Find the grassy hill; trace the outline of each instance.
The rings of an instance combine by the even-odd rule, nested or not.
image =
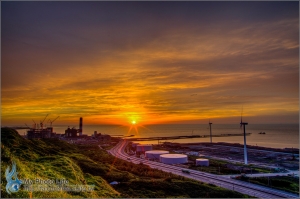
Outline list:
[[[75,185],[78,184],[82,185],[95,184],[95,191],[91,192],[33,192],[31,197],[38,198],[62,198],[83,197],[87,198],[104,197],[119,197],[120,194],[116,191],[100,176],[96,176],[83,172],[81,167],[78,164],[78,159],[82,162],[96,164],[96,163],[87,157],[81,154],[79,150],[74,146],[57,139],[27,140],[20,136],[15,130],[5,128],[1,128],[1,133],[1,197],[8,198],[6,197],[17,198],[29,197],[29,192],[22,190],[16,193],[10,195],[6,193],[5,185],[6,187],[5,171],[7,167],[12,165],[12,161],[16,162],[19,179],[65,179],[69,180],[69,184]]]
[[[1,128],[1,198],[26,198],[30,197],[30,193],[22,189],[18,192],[10,195],[5,190],[6,183],[5,174],[6,167],[12,165],[12,160],[17,163],[18,179],[33,179],[37,178],[44,179],[65,179],[69,180],[69,184],[95,185],[94,192],[68,192],[64,191],[50,192],[33,192],[31,196],[34,198],[97,198],[134,197],[138,198],[157,197],[195,197],[238,198],[248,197],[248,196],[229,190],[177,176],[173,174],[154,169],[142,164],[138,165],[116,158],[110,155],[105,151],[96,146],[81,146],[80,149],[76,146],[57,139],[38,139],[29,140],[22,137],[14,130],[6,128]],[[120,184],[112,186],[107,183],[117,180]]]

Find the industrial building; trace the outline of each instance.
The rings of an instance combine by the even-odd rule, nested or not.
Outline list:
[[[140,144],[136,146],[136,152],[143,152],[152,150],[152,145],[148,144]]]
[[[56,133],[52,131],[54,130],[53,129],[52,124],[58,117],[51,121],[50,119],[50,127],[44,128],[44,122],[46,119],[48,115],[48,113],[45,118],[38,124],[37,125],[33,119],[33,123],[34,121],[33,127],[28,130],[26,135],[28,139],[41,138],[51,138],[56,137]]]
[[[68,129],[65,130],[65,137],[74,137],[72,138],[79,136],[77,135],[78,133],[78,129],[72,128],[72,130],[69,126]]]
[[[141,143],[135,142],[133,142],[132,145],[132,147],[135,147]]]
[[[97,133],[97,131],[94,131],[94,133],[92,137],[97,140],[106,141],[107,141],[111,139],[111,136],[109,135],[104,134],[102,135],[101,133]]]
[[[162,154],[164,155],[160,155],[160,162],[167,164],[179,164],[186,163],[188,162],[188,158],[187,155],[179,154]]]
[[[159,160],[160,159],[160,155],[166,154],[170,153],[168,151],[160,150],[149,150],[151,151],[146,151],[145,153],[145,157],[151,159]]]
[[[66,129],[64,134],[58,134],[54,132],[53,131],[52,123],[56,120],[59,116],[53,120],[49,119],[50,123],[50,127],[45,128],[43,123],[47,117],[48,115],[44,118],[45,119],[38,124],[36,124],[33,119],[34,124],[33,127],[28,130],[27,133],[26,137],[29,139],[38,138],[58,138],[73,144],[97,144],[101,142],[103,142],[110,141],[111,137],[110,135],[102,134],[95,131],[93,135],[89,136],[85,134],[83,134],[83,120],[81,116],[79,119],[79,129],[74,128],[76,127],[71,128],[69,127]],[[29,128],[27,125],[26,126]]]
[[[209,160],[207,159],[203,159],[199,158],[201,159],[196,159],[196,166],[209,166]]]
[[[68,138],[75,138],[79,136],[82,136],[82,121],[83,123],[82,117],[80,117],[79,122],[79,129],[72,128],[68,127],[69,128],[65,130],[65,137]]]
[[[28,139],[39,138],[48,138],[55,137],[56,133],[53,132],[53,128],[51,127],[46,127],[48,128],[39,129],[33,128],[27,131],[27,137]]]

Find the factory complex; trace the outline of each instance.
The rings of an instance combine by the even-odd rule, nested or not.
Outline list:
[[[187,143],[161,142],[158,144],[143,144],[133,140],[128,142],[125,151],[128,155],[135,156],[141,159],[141,163],[144,160],[159,162],[170,165],[175,165],[184,169],[191,168],[189,169],[204,170],[204,171],[208,170],[216,174],[219,174],[221,168],[221,172],[238,173],[257,173],[260,171],[254,169],[249,166],[243,164],[244,156],[243,144],[235,144],[219,142],[217,143],[204,142],[200,143]],[[271,167],[272,172],[284,172],[287,170],[295,170],[299,169],[299,155],[296,150],[293,152],[289,151],[292,149],[281,149],[281,150],[269,148],[265,148],[253,146],[248,146],[248,156],[250,163],[258,167],[265,168]]]
[[[75,144],[87,144],[98,143],[99,139],[101,141],[105,141],[110,140],[111,136],[99,133],[96,132],[98,131],[94,131],[94,135],[90,136],[83,134],[83,119],[81,116],[79,119],[79,128],[77,129],[74,127],[71,128],[69,127],[66,129],[64,134],[59,134],[53,131],[52,123],[59,117],[51,121],[50,119],[51,124],[50,127],[45,127],[44,129],[44,122],[48,115],[44,118],[43,122],[42,120],[38,126],[34,121],[34,124],[32,128],[31,128],[27,131],[27,135],[25,135],[25,138],[30,139],[51,138],[56,138],[67,141],[67,142]]]
[[[252,164],[264,166],[265,165],[269,165],[279,170],[282,169],[288,169],[292,170],[299,169],[299,149],[290,148],[280,149],[276,149],[264,147],[252,146],[246,144],[245,128],[244,131],[244,144],[217,142],[213,143],[211,138],[210,142],[192,143],[182,143],[166,142],[169,140],[164,137],[136,138],[128,138],[129,142],[125,150],[127,154],[136,156],[142,159],[164,163],[164,164],[175,165],[186,168],[195,166],[208,168],[217,167],[213,159],[227,162],[225,166],[227,170],[232,170],[248,172],[248,173],[253,171],[250,169],[239,165],[235,165],[232,163],[244,163],[244,165],[248,165],[248,161]],[[83,118],[79,117],[79,128],[71,127],[73,128],[67,127],[64,133],[60,134],[54,132],[53,129],[52,124],[58,117],[53,120],[50,120],[50,126],[45,127],[44,122],[48,115],[37,125],[34,121],[34,125],[30,128],[25,124],[29,129],[24,137],[30,139],[53,138],[57,138],[73,144],[84,145],[96,145],[103,149],[109,148],[119,142],[122,137],[112,137],[108,135],[95,132],[91,136],[84,134],[83,127]],[[146,144],[138,143],[147,140],[161,139],[165,142],[158,142],[158,145]],[[247,125],[241,122],[241,126]],[[211,131],[211,122],[210,124],[210,133]],[[174,136],[170,138],[174,140]]]

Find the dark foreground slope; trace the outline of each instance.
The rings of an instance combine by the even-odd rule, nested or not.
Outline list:
[[[1,128],[1,197],[5,198],[9,197],[14,198],[27,198],[31,196],[35,198],[93,198],[132,197],[146,198],[153,197],[194,197],[237,198],[248,197],[239,193],[203,183],[198,182],[155,169],[152,169],[145,165],[138,165],[115,158],[97,146],[81,146],[79,149],[74,145],[55,139],[28,140],[21,137],[14,129]],[[30,193],[22,189],[18,192],[10,195],[6,192],[5,188],[6,184],[5,173],[7,166],[11,166],[13,160],[16,162],[19,179],[33,179],[37,178],[46,179],[60,179],[64,178],[68,180],[70,184],[82,184],[95,185],[95,191],[91,192],[36,192]],[[111,186],[107,183],[114,181],[120,182],[120,184]]]
[[[95,163],[87,157],[79,153],[79,150],[75,147],[67,143],[57,139],[29,140],[22,138],[15,130],[3,128],[1,130],[1,197],[22,198],[28,198],[30,193],[27,191],[21,189],[16,193],[10,195],[6,192],[5,185],[6,187],[5,171],[7,167],[12,165],[12,161],[16,162],[18,175],[18,179],[67,179],[71,185],[95,185],[95,191],[91,192],[67,192],[63,191],[49,192],[32,192],[32,198],[61,198],[84,197],[88,198],[97,197],[118,197],[119,193],[112,188],[102,177],[90,174],[82,171],[77,162],[72,156],[82,160],[88,163]]]

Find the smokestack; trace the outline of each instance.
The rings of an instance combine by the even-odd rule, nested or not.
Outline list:
[[[80,117],[79,126],[79,136],[82,136],[82,117]]]

